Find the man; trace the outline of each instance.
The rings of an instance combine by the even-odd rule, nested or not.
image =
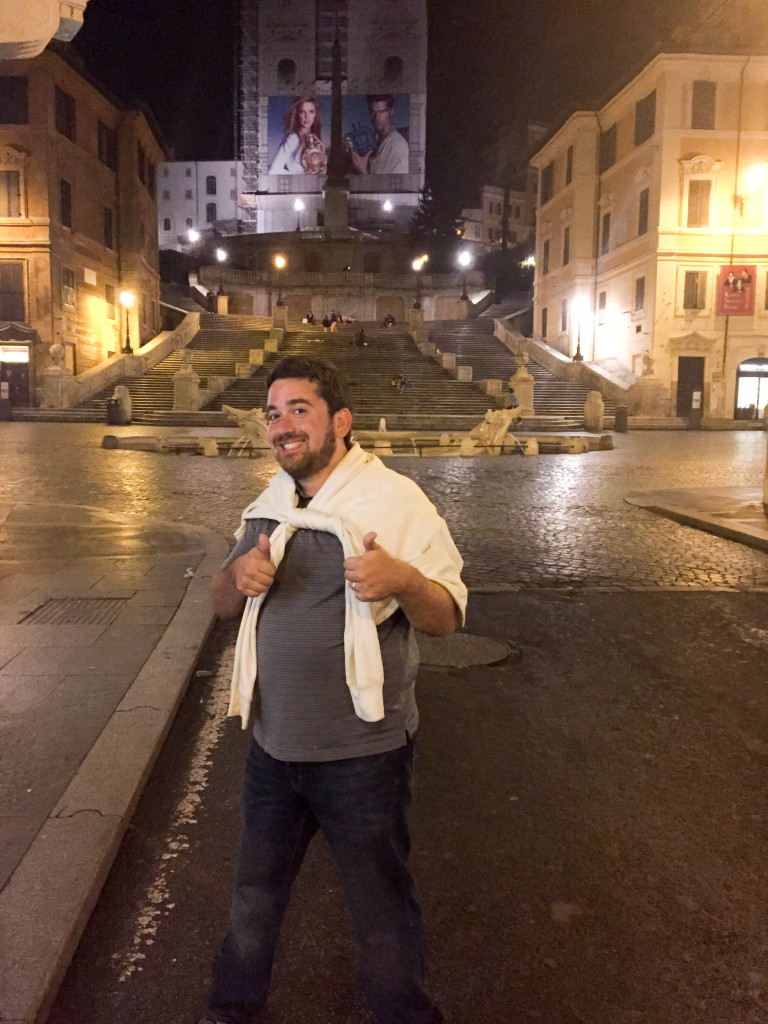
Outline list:
[[[263,494],[245,510],[235,549],[211,585],[215,609],[221,617],[243,616],[236,648],[230,714],[240,714],[245,728],[252,701],[255,709],[254,737],[246,766],[243,799],[243,830],[228,932],[215,961],[206,1021],[248,1024],[262,1019],[278,932],[293,882],[313,833],[319,828],[328,840],[338,864],[353,925],[357,967],[368,1003],[380,1024],[440,1024],[443,1016],[425,990],[426,953],[421,917],[407,863],[409,840],[406,818],[418,715],[413,693],[419,655],[413,630],[448,636],[463,620],[467,592],[460,578],[461,560],[444,522],[420,489],[351,442],[352,413],[344,382],[333,367],[319,359],[287,357],[268,374],[268,441],[281,468]]]
[[[408,143],[392,122],[393,114],[394,98],[392,94],[368,94],[367,99],[370,117],[377,143],[376,148],[363,155],[358,154],[354,149],[350,139],[346,139],[346,148],[355,173],[364,174],[405,174],[409,172],[409,158]]]

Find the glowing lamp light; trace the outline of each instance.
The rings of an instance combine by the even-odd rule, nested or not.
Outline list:
[[[382,205],[383,211],[388,214],[392,212],[393,208],[393,205],[391,201],[387,199]]]
[[[134,305],[135,299],[135,294],[129,290],[122,290],[119,294],[119,299],[120,305],[124,308],[125,312],[126,325],[125,342],[122,350],[123,354],[132,355],[133,351],[130,340],[129,327],[129,310]]]
[[[194,244],[200,240],[200,232],[196,229],[190,228],[187,232],[188,241],[192,244]]]
[[[287,265],[287,261],[285,256],[281,254],[274,255],[273,263],[278,272],[282,271]],[[283,306],[284,304],[282,296],[282,279],[279,273],[278,276],[278,298],[276,304],[278,306]]]
[[[765,164],[757,164],[752,166],[746,171],[745,178],[745,186],[747,194],[751,194],[764,185],[768,179],[768,171]]]
[[[126,290],[120,291],[119,300],[122,307],[127,310],[133,306],[135,301],[135,296],[133,292]]]

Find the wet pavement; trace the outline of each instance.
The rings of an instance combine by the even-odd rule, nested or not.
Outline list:
[[[517,839],[507,824],[483,833],[491,848],[472,851],[469,835],[457,844],[465,860],[443,863],[461,899],[475,900],[469,880],[499,864],[500,876],[482,884],[468,919],[419,853],[438,934],[437,975],[461,1021],[662,1021],[661,1004],[641,1018],[618,999],[615,1010],[579,1016],[579,983],[552,1017],[543,1016],[523,972],[500,972],[528,1009],[516,1018],[501,1017],[501,991],[492,995],[493,1012],[475,1015],[446,979],[477,942],[497,947],[508,924],[490,911],[493,889],[526,904],[516,871],[537,873],[519,845],[530,840],[553,871],[572,870],[557,852],[558,830],[576,828],[566,807],[617,800],[600,771],[600,756],[608,757],[630,793],[650,763],[665,762],[627,836],[662,849],[666,822],[657,809],[664,792],[686,804],[687,852],[692,853],[697,813],[710,831],[724,803],[696,806],[697,770],[710,774],[735,809],[739,790],[755,802],[757,818],[743,833],[750,860],[761,828],[762,742],[749,717],[768,715],[756,685],[764,651],[764,591],[768,590],[768,557],[764,551],[703,531],[723,526],[759,544],[765,525],[756,514],[765,466],[765,434],[685,434],[617,435],[615,451],[573,456],[424,459],[397,457],[389,464],[415,479],[439,505],[466,560],[466,580],[474,593],[468,629],[523,651],[528,665],[521,677],[512,659],[493,668],[465,670],[492,686],[479,692],[452,663],[422,672],[425,715],[438,725],[425,732],[426,788],[435,811],[417,820],[420,847],[437,855],[439,837],[466,830],[462,807],[481,809],[486,825],[497,818],[498,785],[472,751],[490,750],[523,789],[531,783],[521,762],[510,762],[502,731],[508,727],[521,754],[550,779],[536,798],[554,803],[537,839],[529,820]],[[75,913],[75,938],[86,919],[212,622],[205,592],[243,508],[274,472],[273,461],[161,455],[100,448],[106,428],[97,425],[3,424],[0,445],[0,718],[4,888],[0,897],[0,921],[7,936],[0,972],[0,1019],[29,1022],[54,991],[74,940],[39,941],[58,913]],[[673,667],[676,632],[699,631],[695,664],[700,675],[702,651],[717,652],[717,669],[702,700],[692,675],[655,704],[642,697],[644,673],[685,678],[685,666]],[[568,925],[569,952],[538,958],[562,966],[559,955],[576,961],[585,923],[603,915],[566,891],[548,907],[550,926]],[[87,887],[86,895],[51,909],[52,870],[58,856],[52,838],[76,853],[61,860]],[[602,853],[634,886],[660,869],[634,862],[630,844],[600,837]],[[694,753],[696,737],[718,700],[738,701],[722,718],[727,723],[721,748],[704,738],[700,765]],[[651,746],[607,748],[594,737],[631,729],[659,731]],[[90,600],[66,611],[64,622],[29,621],[54,601]],[[706,896],[688,892],[680,848],[678,902],[706,914]],[[753,1024],[763,996],[750,996],[746,980],[744,1014],[727,1024]],[[667,745],[681,713],[689,720],[680,760]],[[758,898],[751,867],[735,884],[739,901]],[[718,856],[738,859],[738,829],[729,827]],[[109,729],[151,709],[144,725],[115,736]],[[361,1017],[296,1016],[295,1006],[280,1021],[356,1020]],[[462,784],[450,775],[451,750],[460,751]],[[762,977],[754,940],[744,969]],[[721,1022],[688,1006],[682,1020]],[[600,984],[597,950],[584,976]],[[624,672],[630,689],[613,692],[608,684]],[[594,885],[586,857],[580,869],[585,887]],[[628,890],[614,893],[632,917]],[[37,841],[36,857],[25,859],[24,844]],[[140,750],[136,736],[147,732],[152,742]],[[584,722],[603,718],[600,734]],[[445,671],[436,689],[429,673]],[[98,1012],[76,1024],[107,1019]],[[211,946],[215,924],[202,938]],[[733,929],[745,923],[734,910]],[[718,756],[729,769],[717,774]]]

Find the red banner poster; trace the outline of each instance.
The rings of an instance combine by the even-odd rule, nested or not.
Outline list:
[[[754,315],[754,305],[756,266],[752,265],[732,265],[730,266],[721,266],[719,271],[717,293],[717,315],[739,316]]]

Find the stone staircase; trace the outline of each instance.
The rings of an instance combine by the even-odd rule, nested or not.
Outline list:
[[[340,325],[337,332],[324,332],[322,326],[294,325],[281,345],[280,351],[250,378],[238,380],[212,400],[208,408],[215,410],[225,404],[238,408],[263,407],[266,401],[266,378],[269,367],[276,358],[289,355],[319,355],[333,363],[348,380],[355,412],[355,424],[360,429],[375,429],[383,416],[389,429],[468,429],[482,419],[487,409],[500,403],[484,395],[474,384],[457,381],[450,373],[422,355],[405,331],[397,326],[385,328],[378,322],[358,322],[353,325]],[[392,385],[393,376],[403,373],[408,384],[400,394]],[[363,348],[354,344],[354,338],[361,328],[368,342]]]
[[[514,355],[494,336],[493,319],[479,317],[471,320],[440,321],[429,325],[429,340],[444,352],[456,353],[458,364],[472,365],[474,379],[499,378],[506,384],[519,367]],[[590,389],[574,382],[560,380],[534,360],[529,360],[525,367],[535,380],[534,405],[538,416],[558,417],[583,423],[583,408]],[[615,405],[605,400],[606,416],[614,416]]]

